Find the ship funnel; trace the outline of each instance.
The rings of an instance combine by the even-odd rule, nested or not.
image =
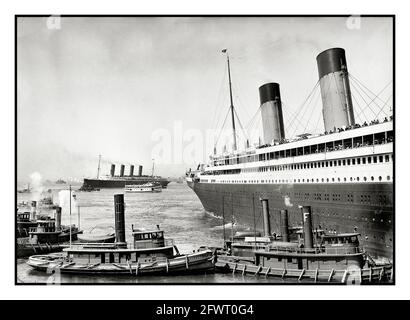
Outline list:
[[[350,126],[355,124],[353,108],[346,59],[345,54],[345,50],[341,48],[331,48],[319,54],[316,59],[318,67],[319,78],[323,108],[323,115],[325,130],[330,131],[346,126]]]
[[[110,173],[111,177],[114,177],[115,173],[115,164],[111,164],[111,168]]]
[[[134,165],[130,165],[130,174],[128,174],[132,177],[134,174]]]
[[[57,231],[60,231],[61,229],[61,218],[62,208],[58,206],[55,209],[54,217],[55,221],[55,227]]]
[[[37,206],[37,201],[31,201],[31,205],[30,220],[36,220]]]
[[[264,236],[266,237],[270,237],[271,233],[270,226],[269,207],[268,199],[262,198],[261,198],[263,215],[264,229]]]
[[[279,84],[277,83],[268,83],[263,85],[259,89],[260,101],[261,107],[261,111],[263,130],[263,144],[271,144],[273,141],[278,142],[285,138],[285,135],[281,102]]]
[[[115,215],[115,238],[116,243],[120,243],[123,244],[126,242],[125,235],[125,216],[124,211],[125,207],[124,202],[124,194],[116,194],[114,195]]]
[[[120,177],[123,177],[124,176],[125,166],[126,165],[121,164],[120,171]]]
[[[288,211],[286,210],[280,210],[280,216],[281,222],[280,220],[281,226],[281,231],[282,241],[285,242],[289,242],[289,236],[288,217]]]
[[[143,166],[139,165],[138,168],[138,176],[142,176],[142,174]]]
[[[313,248],[313,235],[312,220],[311,207],[309,206],[303,206],[301,210],[302,210],[303,218],[304,241],[304,244],[305,248]]]

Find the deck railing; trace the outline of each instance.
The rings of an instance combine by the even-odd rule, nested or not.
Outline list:
[[[72,244],[71,247],[67,244],[67,248],[74,249],[72,250],[91,249],[111,249],[115,248],[122,249],[134,249],[134,243],[132,242],[125,245],[121,246],[116,245],[118,244],[112,243],[80,243]],[[167,246],[174,246],[174,240],[172,239],[165,239],[164,241],[164,245]]]
[[[365,253],[364,249],[360,246],[356,247],[352,246],[353,247],[325,247],[305,248],[285,247],[265,245],[267,246],[255,245],[251,247],[256,251],[261,252],[287,253],[308,254],[338,255],[355,254]]]

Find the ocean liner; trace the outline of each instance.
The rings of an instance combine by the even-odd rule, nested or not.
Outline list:
[[[261,198],[268,199],[271,214],[272,232],[280,234],[280,209],[288,209],[290,225],[299,226],[303,224],[300,207],[307,205],[312,206],[314,227],[329,233],[352,232],[360,233],[363,246],[373,256],[391,259],[393,255],[394,233],[394,193],[393,189],[394,135],[393,115],[388,115],[383,119],[358,124],[355,120],[345,52],[343,48],[332,48],[320,53],[316,58],[318,67],[320,91],[325,132],[317,135],[303,134],[291,139],[286,139],[279,84],[275,83],[266,83],[259,88],[260,102],[260,113],[262,118],[263,140],[258,146],[252,147],[248,146],[242,151],[238,150],[236,144],[235,122],[229,61],[227,54],[230,96],[230,111],[232,116],[233,136],[233,150],[219,155],[214,151],[209,163],[200,165],[195,171],[188,170],[186,179],[188,184],[195,192],[206,210],[229,221],[263,231]]]
[[[101,155],[99,161],[97,175],[97,179],[85,178],[84,180],[82,188],[87,189],[112,188],[123,188],[127,185],[140,185],[150,183],[160,184],[162,188],[166,188],[170,181],[167,179],[160,176],[154,176],[154,163],[152,169],[152,175],[143,175],[143,166],[139,165],[138,168],[138,174],[134,176],[134,165],[130,165],[129,175],[125,175],[125,165],[121,164],[120,169],[119,175],[115,175],[115,164],[111,164],[110,174],[105,176],[100,177],[99,173],[100,169]]]

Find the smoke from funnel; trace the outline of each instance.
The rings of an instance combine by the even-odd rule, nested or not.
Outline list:
[[[42,177],[40,173],[36,171],[37,172],[34,172],[29,176],[31,180],[30,184],[31,188],[31,200],[38,201],[40,200],[42,192],[44,191],[44,185],[43,187]]]
[[[62,209],[63,212],[65,212],[64,216],[65,220],[65,224],[69,222],[70,202],[70,191],[68,190],[62,190],[58,192],[59,205]],[[72,222],[74,221],[74,215],[77,215],[78,206],[77,201],[75,195],[73,191],[71,191],[71,196],[72,196],[71,200],[71,204]]]

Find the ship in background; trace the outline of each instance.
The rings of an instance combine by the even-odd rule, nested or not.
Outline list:
[[[237,149],[235,126],[235,113],[233,105],[229,59],[227,56],[233,136],[233,150],[218,155],[215,150],[208,165],[199,165],[196,171],[187,171],[187,182],[197,195],[206,210],[229,221],[263,230],[261,198],[268,199],[273,232],[280,234],[280,209],[288,209],[289,224],[294,226],[303,225],[300,207],[308,205],[312,207],[314,227],[329,233],[356,232],[361,234],[361,242],[368,253],[375,257],[383,257],[391,259],[393,255],[395,214],[393,185],[394,139],[393,115],[389,115],[380,121],[377,119],[359,124],[355,120],[345,53],[343,48],[332,48],[318,54],[317,61],[322,109],[325,132],[317,135],[304,134],[286,140],[279,83],[266,83],[259,88],[263,135],[263,142],[255,147],[248,146],[242,151]]]
[[[138,166],[138,171],[137,175],[134,175],[134,165],[130,165],[129,175],[125,175],[125,165],[121,164],[120,169],[119,175],[115,175],[115,164],[111,164],[110,174],[105,176],[100,177],[100,170],[101,156],[99,156],[98,170],[96,179],[89,178],[85,178],[83,184],[81,188],[85,189],[116,188],[123,188],[127,185],[141,185],[149,183],[160,184],[162,188],[166,188],[170,182],[169,180],[160,176],[154,176],[154,164],[153,162],[152,173],[151,175],[143,175],[143,166],[141,165]]]

